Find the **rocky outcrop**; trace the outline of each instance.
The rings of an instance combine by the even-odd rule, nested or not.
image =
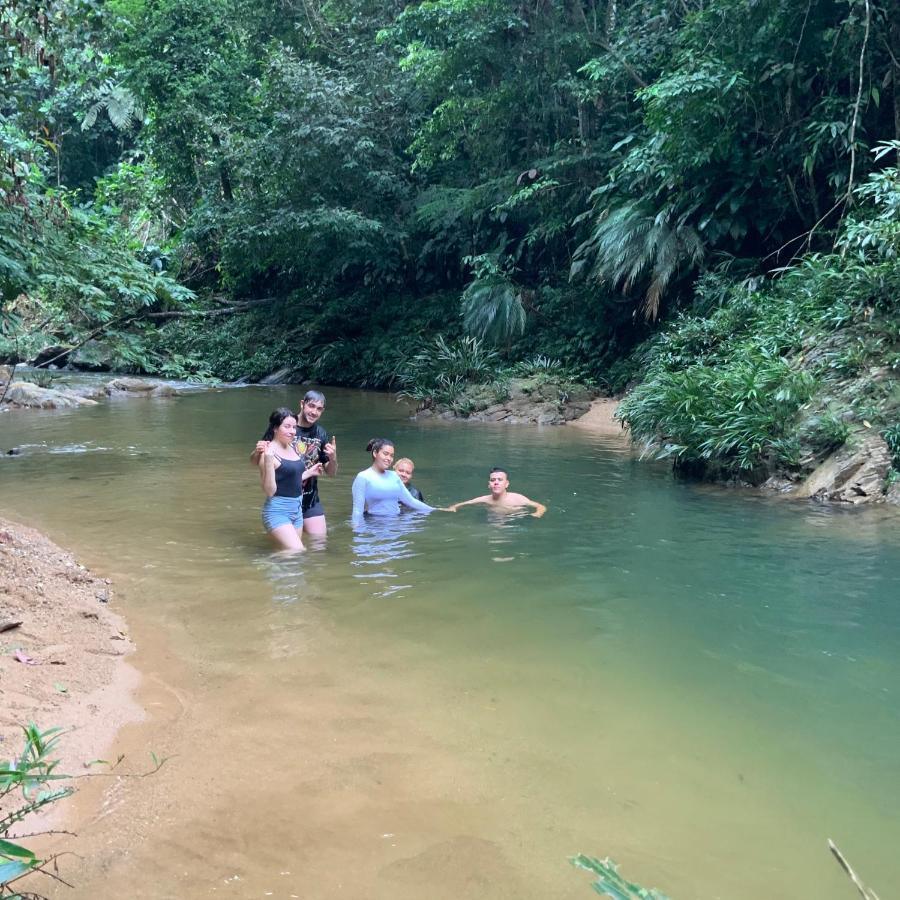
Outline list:
[[[50,345],[39,350],[30,364],[35,367],[45,367],[47,366],[60,368],[66,364],[70,353],[70,349],[61,345]]]
[[[471,386],[452,407],[440,406],[416,411],[416,418],[436,417],[447,420],[462,419],[472,422],[493,422],[507,424],[561,425],[583,416],[590,408],[596,392],[586,386],[535,378],[513,380],[505,392],[505,399],[499,399],[493,386]]]
[[[854,505],[886,499],[886,479],[891,466],[891,454],[883,438],[878,433],[869,433],[850,441],[820,464],[798,488],[796,496],[809,498],[824,502],[846,503]]]
[[[21,381],[14,381],[9,386],[4,402],[18,407],[49,409],[63,409],[76,407],[97,405],[97,401],[70,390],[45,388],[29,382]]]
[[[107,395],[112,396],[125,394],[135,396],[158,397],[168,397],[175,396],[178,392],[172,385],[135,378],[121,377],[112,380],[106,384],[104,390]]]
[[[116,378],[105,384],[81,385],[64,389],[43,387],[27,381],[14,381],[9,385],[3,404],[23,408],[60,409],[96,405],[98,401],[136,397],[164,398],[176,396],[180,391],[174,386],[166,383],[135,378],[123,377]],[[3,389],[3,377],[0,371],[0,394]]]
[[[112,369],[115,361],[115,355],[112,347],[104,342],[96,340],[90,340],[75,350],[69,356],[68,363],[70,367],[78,370],[100,372],[107,372]]]
[[[284,367],[260,379],[258,383],[261,385],[278,385],[291,383],[293,371],[292,367]]]

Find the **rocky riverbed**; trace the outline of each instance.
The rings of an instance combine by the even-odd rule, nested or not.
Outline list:
[[[170,383],[158,380],[120,376],[100,381],[95,379],[88,383],[67,385],[65,376],[55,376],[48,374],[48,384],[43,384],[33,379],[34,371],[29,372],[31,377],[17,377],[18,373],[9,367],[0,365],[0,394],[4,408],[65,409],[83,406],[92,406],[115,397],[135,396],[148,397],[174,397],[184,389]]]

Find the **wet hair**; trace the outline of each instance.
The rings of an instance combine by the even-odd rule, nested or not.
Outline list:
[[[489,475],[497,473],[501,473],[508,477],[508,471],[502,467],[495,466],[490,469]]]
[[[392,440],[384,438],[376,438],[369,441],[366,447],[367,452],[370,452],[373,456],[386,446],[394,447],[394,443]]]
[[[270,416],[268,426],[261,440],[270,441],[274,439],[275,432],[279,428],[286,418],[292,418],[296,420],[297,416],[295,412],[285,407],[281,407],[273,411]]]
[[[324,406],[326,402],[325,395],[321,392],[317,390],[308,390],[303,397],[302,404],[311,401],[320,403]]]
[[[408,458],[404,457],[394,461],[394,468],[396,469],[400,464],[404,463],[408,464],[410,468],[414,470],[415,466],[412,460]]]

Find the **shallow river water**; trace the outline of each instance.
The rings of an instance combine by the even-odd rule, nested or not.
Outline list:
[[[337,438],[342,472],[320,486],[331,529],[326,547],[289,560],[272,557],[258,517],[263,493],[247,457],[275,405],[297,406],[299,388],[210,390],[169,400],[131,400],[80,411],[0,416],[0,446],[22,445],[22,457],[0,460],[0,512],[43,530],[116,583],[118,607],[133,628],[148,720],[119,735],[131,759],[152,751],[170,757],[157,775],[97,786],[78,861],[67,864],[78,897],[486,898],[586,898],[593,896],[587,877],[567,862],[574,853],[613,857],[630,878],[681,900],[852,897],[855,889],[827,853],[826,838],[833,838],[867,882],[885,897],[900,883],[900,628],[898,519],[880,510],[842,511],[675,483],[665,467],[636,461],[619,441],[574,430],[412,422],[388,396],[332,389],[323,423]],[[405,518],[395,528],[356,535],[349,529],[350,481],[366,465],[365,442],[383,434],[418,464],[414,481],[431,503],[444,504],[483,493],[491,465],[508,466],[513,487],[548,504],[547,516],[498,519],[482,508]]]

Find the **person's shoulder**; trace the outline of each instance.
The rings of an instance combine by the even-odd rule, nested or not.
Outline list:
[[[319,422],[308,426],[298,426],[297,430],[297,434],[302,436],[308,440],[310,439],[317,438],[327,442],[327,433],[323,426]]]
[[[517,492],[507,492],[505,499],[508,503],[520,505],[529,504],[533,502],[529,498],[522,494]]]

